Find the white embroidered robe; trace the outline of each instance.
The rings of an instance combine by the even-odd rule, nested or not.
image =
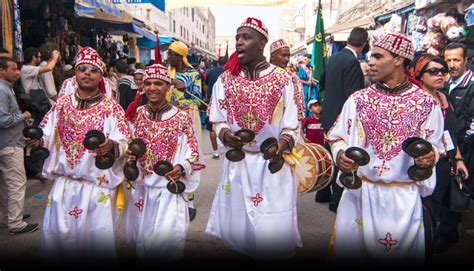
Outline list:
[[[429,196],[433,191],[436,183],[435,170],[429,179],[419,182],[413,182],[407,175],[408,168],[414,164],[414,159],[408,156],[402,149],[402,144],[405,139],[415,136],[423,138],[432,143],[436,153],[444,151],[442,143],[443,119],[440,108],[428,93],[412,85],[410,89],[401,94],[383,94],[372,86],[354,93],[346,102],[340,115],[328,134],[328,139],[332,146],[333,154],[337,154],[339,150],[354,146],[364,148],[371,157],[368,165],[359,167],[357,175],[371,181],[363,181],[361,188],[356,190],[344,189],[338,208],[334,231],[330,245],[330,251],[333,250],[332,258],[335,263],[345,260],[368,262],[385,261],[410,261],[423,262],[425,255],[425,243],[421,197]],[[342,186],[337,178],[338,185]]]
[[[263,159],[263,154],[259,152],[260,144],[269,137],[279,137],[283,132],[295,138],[299,132],[298,112],[291,75],[280,68],[271,65],[261,72],[259,78],[253,80],[243,77],[243,71],[239,76],[235,76],[226,71],[221,75],[214,86],[210,109],[210,121],[214,123],[214,129],[218,135],[223,127],[227,127],[233,132],[246,128],[253,130],[256,134],[255,142],[244,147],[245,159],[236,163],[224,160],[221,178],[214,198],[206,232],[223,240],[226,246],[255,258],[261,259],[290,257],[294,255],[296,246],[302,246],[297,224],[297,214],[296,210],[297,188],[296,178],[286,163],[279,172],[272,174],[268,168],[270,161]]]
[[[115,99],[105,95],[101,100],[85,109],[78,109],[73,93],[61,97],[44,118],[40,126],[43,130],[46,147],[50,150],[50,156],[46,159],[43,169],[43,175],[54,182],[47,201],[42,230],[42,250],[49,259],[77,259],[93,257],[113,260],[116,254],[115,237],[117,224],[116,209],[116,190],[123,180],[124,153],[127,147],[127,138],[129,134],[122,109]],[[82,143],[86,133],[91,130],[101,130],[107,138],[118,143],[120,156],[111,168],[106,170],[98,169],[95,165],[95,151],[87,150]]]
[[[175,105],[169,111],[164,113],[161,120],[155,120],[148,117],[146,106],[140,106],[137,111],[135,119],[128,124],[133,137],[144,140],[147,146],[147,153],[136,163],[141,173],[131,189],[131,199],[128,206],[127,215],[127,240],[136,244],[138,256],[145,261],[169,261],[179,259],[183,257],[185,243],[189,226],[188,202],[183,195],[195,191],[200,181],[200,169],[204,168],[201,152],[198,145],[191,118],[187,112],[179,110]],[[167,190],[168,179],[153,172],[153,167],[157,162],[163,160],[167,161],[175,165],[179,164],[183,166],[186,175],[180,180],[186,184],[186,190],[182,194],[173,194]]]

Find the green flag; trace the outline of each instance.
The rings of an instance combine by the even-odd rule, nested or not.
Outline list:
[[[325,41],[324,26],[322,15],[322,11],[321,0],[319,0],[316,20],[316,24],[314,37],[313,44],[313,48],[311,60],[311,64],[313,68],[313,76],[316,80],[320,80],[320,77],[325,67],[326,62],[327,52]]]

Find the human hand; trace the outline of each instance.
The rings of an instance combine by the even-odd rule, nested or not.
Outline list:
[[[60,52],[57,50],[53,50],[52,53],[52,59],[57,60],[59,60],[60,56]]]
[[[25,120],[31,119],[32,117],[31,113],[29,111],[25,111],[24,113],[23,111],[23,116]]]
[[[345,173],[355,171],[357,171],[359,166],[356,162],[345,155],[345,152],[343,152],[340,156],[338,161],[337,164],[337,165],[341,171]]]
[[[423,168],[430,168],[434,167],[435,163],[435,154],[433,150],[432,151],[425,155],[415,158],[415,164],[420,167]]]
[[[125,154],[126,159],[128,164],[131,165],[137,160],[136,156],[133,155],[131,150],[129,149],[128,149]]]
[[[173,170],[165,174],[165,177],[170,181],[175,182],[180,179],[183,174],[183,172],[182,167],[178,164],[173,167]]]
[[[225,144],[226,145],[233,148],[243,148],[241,147],[245,144],[241,141],[241,138],[235,135],[229,130],[227,129],[228,130],[224,132],[224,136],[223,137]]]
[[[42,138],[38,139],[30,139],[32,138],[23,137],[24,140],[26,145],[30,147],[34,147],[41,146],[43,145],[43,141]]]
[[[96,153],[101,156],[103,156],[110,152],[112,150],[114,143],[112,140],[110,140],[107,138],[104,143],[103,143],[96,149]]]
[[[459,174],[462,172],[464,176],[464,180],[468,180],[469,176],[468,170],[464,162],[465,161],[459,160],[456,163],[456,173]]]

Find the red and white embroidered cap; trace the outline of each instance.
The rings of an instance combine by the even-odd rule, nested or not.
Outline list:
[[[243,27],[248,27],[253,29],[257,31],[263,35],[266,39],[268,42],[268,30],[261,20],[252,17],[248,17],[238,28],[237,30],[238,30]]]
[[[90,47],[84,47],[79,50],[79,51],[76,56],[75,61],[75,68],[80,65],[83,64],[90,64],[97,67],[103,74],[105,69],[105,64],[100,56],[97,52],[97,51]]]
[[[172,80],[171,76],[170,76],[167,68],[160,64],[154,64],[149,66],[148,65],[145,69],[144,74],[144,82],[148,79],[160,79],[166,81],[166,82],[171,84]]]
[[[412,41],[406,36],[402,34],[396,33],[387,33],[383,35],[378,39],[374,42],[373,46],[377,46],[382,48],[388,51],[413,61],[414,55],[414,49]]]
[[[274,42],[270,45],[270,53],[271,55],[278,50],[285,47],[289,48],[289,45],[282,39],[280,39]]]

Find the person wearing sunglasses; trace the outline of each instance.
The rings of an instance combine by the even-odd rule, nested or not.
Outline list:
[[[432,96],[441,107],[444,120],[444,137],[443,142],[445,143],[446,155],[441,156],[436,166],[436,172],[437,180],[435,189],[432,195],[426,198],[440,223],[437,228],[437,237],[435,241],[434,248],[435,253],[446,251],[451,243],[457,242],[458,238],[457,226],[461,219],[461,213],[449,210],[449,189],[451,177],[450,172],[463,172],[465,181],[470,176],[458,146],[457,137],[457,121],[455,113],[451,104],[445,94],[440,91],[446,83],[446,79],[448,72],[448,65],[442,58],[428,54],[420,56],[415,62],[414,69],[414,76],[422,85],[423,89],[432,95]]]
[[[34,146],[41,145],[48,149],[50,153],[44,164],[43,173],[46,178],[55,181],[47,198],[42,231],[42,250],[48,261],[70,261],[100,259],[102,261],[114,261],[116,256],[116,245],[115,238],[118,224],[116,206],[121,198],[117,196],[124,178],[123,167],[125,162],[124,155],[127,148],[128,129],[123,110],[113,97],[108,96],[101,92],[99,87],[104,71],[104,62],[93,48],[86,48],[76,56],[74,93],[61,96],[40,124],[43,134],[41,140],[25,139],[27,145]],[[94,151],[85,148],[86,134],[94,129],[103,134],[104,140]],[[96,162],[96,156],[105,157],[115,161],[108,169],[99,169]]]
[[[58,98],[62,97],[62,96],[75,93],[78,83],[76,76],[75,74],[73,77],[68,78],[64,80],[61,86],[60,90],[58,94]],[[110,97],[114,97],[114,94],[118,91],[115,89],[113,89],[111,81],[105,76],[103,76],[99,85],[100,92]],[[77,56],[83,55],[92,49],[91,47],[82,47],[77,54],[75,59],[76,65],[76,72],[78,67],[77,62]],[[104,63],[100,70],[105,70],[106,67]],[[96,72],[96,70],[90,72]]]

